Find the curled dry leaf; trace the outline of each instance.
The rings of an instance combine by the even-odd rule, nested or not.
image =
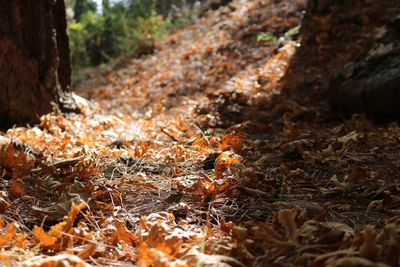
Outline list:
[[[116,221],[113,225],[114,225],[118,239],[123,241],[127,244],[129,245],[133,245],[137,244],[138,240],[138,237],[134,234],[128,230],[123,222]]]
[[[183,252],[187,250],[184,247],[185,244],[190,244],[194,242],[200,242],[204,240],[204,234],[197,229],[193,229],[189,224],[181,224],[177,225],[174,220],[174,215],[167,213],[161,212],[151,214],[147,217],[142,217],[140,223],[141,225],[138,243],[138,258],[141,260],[139,265],[144,266],[154,265],[155,266],[165,266],[163,265],[156,265],[162,263],[178,261],[180,265],[179,257],[183,255]]]
[[[286,230],[288,236],[290,240],[296,243],[296,241],[298,234],[298,229],[296,221],[297,213],[298,215],[297,210],[293,210],[285,209],[286,210],[282,210],[278,211],[277,216],[278,222],[282,224]]]
[[[360,248],[360,255],[370,260],[375,260],[378,254],[379,250],[379,249],[376,243],[376,234],[373,229],[372,226],[368,225],[364,230],[363,233],[364,241]]]
[[[87,203],[85,202],[80,202],[77,206],[73,201],[71,207],[71,208],[67,216],[67,218],[66,223],[64,227],[64,231],[68,232],[72,227],[77,215],[80,212],[84,209],[88,207]]]
[[[336,260],[340,258],[347,257],[351,257],[357,255],[356,251],[352,248],[348,249],[339,250],[335,251],[321,254],[316,257],[313,262],[313,266],[325,266],[328,264],[335,264]]]
[[[286,240],[284,236],[283,236],[274,229],[270,224],[262,223],[252,227],[251,230],[252,239],[256,240],[257,241],[265,241],[280,245],[285,244]]]
[[[46,234],[42,227],[36,226],[35,225],[32,231],[36,239],[40,242],[42,246],[50,248],[54,248],[55,245],[57,241],[57,238]]]
[[[93,243],[88,243],[90,244],[85,245],[83,249],[83,250],[78,253],[78,257],[82,259],[85,259],[89,257],[94,255],[96,252],[97,245]]]

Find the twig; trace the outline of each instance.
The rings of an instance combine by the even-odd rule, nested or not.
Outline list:
[[[210,148],[214,148],[213,147],[209,140],[201,128],[195,124],[194,125],[200,132],[208,144]]]
[[[52,163],[49,167],[59,168],[63,168],[73,166],[77,164],[80,161],[84,159],[84,156],[79,156],[81,157],[70,158],[72,159],[67,159]]]
[[[161,132],[165,134],[173,140],[173,141],[178,142],[180,141],[178,140],[173,136],[167,132],[164,128],[160,128]]]

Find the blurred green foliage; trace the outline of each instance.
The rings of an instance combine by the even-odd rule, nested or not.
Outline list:
[[[262,41],[268,42],[277,43],[278,39],[276,36],[271,33],[261,33],[257,35],[257,42],[264,42]]]
[[[86,67],[93,66],[108,62],[112,59],[122,56],[140,56],[146,54],[152,53],[157,42],[161,41],[168,31],[181,27],[194,21],[197,17],[199,4],[197,4],[193,1],[183,0],[164,1],[162,0],[135,0],[115,1],[103,0],[99,8],[94,0],[78,0],[69,2],[69,9],[73,10],[73,17],[68,20],[70,21],[68,30],[70,39],[71,59],[74,71],[73,76],[74,82],[81,79],[81,70]]]

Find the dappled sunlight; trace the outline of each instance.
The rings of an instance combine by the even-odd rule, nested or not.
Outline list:
[[[396,122],[386,126],[373,124],[366,116],[358,114],[345,118],[333,111],[322,95],[333,71],[360,54],[356,49],[367,50],[375,24],[372,20],[365,24],[358,43],[336,44],[334,36],[327,40],[314,39],[315,35],[329,24],[330,13],[316,14],[314,23],[300,28],[307,1],[236,0],[177,30],[155,45],[155,52],[145,57],[125,60],[123,66],[90,69],[76,91],[89,101],[81,103],[79,114],[53,112],[42,116],[38,125],[11,128],[0,136],[0,249],[0,261],[7,265],[40,266],[330,266],[397,266],[400,244],[397,239],[400,222],[398,215],[398,158],[400,128]],[[337,55],[324,56],[324,46],[330,44],[339,50]],[[373,7],[359,10],[360,15],[370,15]]]

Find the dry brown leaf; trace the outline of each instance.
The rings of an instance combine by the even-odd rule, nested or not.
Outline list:
[[[8,192],[11,197],[19,197],[25,194],[25,188],[23,183],[21,179],[17,178],[16,173],[17,175],[17,171],[15,170],[14,169],[13,176],[13,177],[11,181],[11,185],[8,189]]]
[[[367,226],[362,233],[364,238],[364,242],[361,246],[360,249],[360,255],[370,260],[375,260],[377,257],[379,250],[379,249],[376,243],[376,234],[373,229],[371,225],[367,225]]]
[[[326,235],[321,235],[320,239],[329,240],[333,242],[337,242],[338,238],[340,238],[342,242],[346,242],[350,240],[354,237],[355,233],[354,229],[346,224],[341,222],[329,221],[325,222],[321,222],[320,224],[325,228],[326,228]]]
[[[277,216],[278,222],[282,224],[286,230],[288,236],[291,241],[296,242],[297,240],[298,233],[298,229],[296,221],[297,214],[297,210],[283,209],[285,210],[282,210],[278,211]]]
[[[256,258],[265,257],[260,266],[307,266],[320,267],[328,264],[346,266],[380,264],[366,259],[361,256],[387,261],[387,265],[396,266],[399,262],[399,221],[385,221],[397,208],[399,203],[397,174],[400,127],[396,124],[375,126],[363,116],[338,119],[324,103],[314,98],[330,78],[318,69],[318,61],[334,73],[337,67],[364,52],[362,35],[373,36],[371,21],[384,23],[392,9],[388,1],[369,1],[368,5],[350,2],[349,14],[338,4],[329,9],[319,8],[324,14],[310,20],[315,36],[295,36],[285,41],[287,29],[299,25],[307,1],[234,0],[231,4],[210,12],[188,27],[175,33],[153,56],[131,61],[128,68],[106,71],[104,86],[88,90],[87,95],[99,104],[80,114],[51,113],[43,116],[38,127],[14,127],[7,131],[7,141],[0,137],[0,165],[10,165],[0,173],[3,188],[10,188],[9,195],[27,197],[16,199],[7,210],[9,196],[4,195],[4,207],[0,198],[0,211],[5,211],[8,222],[14,214],[30,225],[39,218],[25,218],[26,210],[34,204],[53,202],[58,197],[41,180],[55,180],[58,190],[70,190],[70,184],[93,184],[77,193],[85,200],[91,198],[90,211],[79,216],[82,210],[65,201],[55,219],[65,220],[49,229],[45,238],[56,238],[55,247],[36,246],[32,234],[18,235],[27,228],[22,227],[15,236],[15,246],[23,247],[27,254],[43,255],[22,264],[30,266],[88,266],[85,262],[72,255],[44,256],[50,253],[78,253],[95,264],[157,266],[236,265],[234,260],[216,254],[233,255],[251,267]],[[184,213],[150,215],[140,222],[137,236],[128,230],[124,222],[114,224],[115,218],[124,219],[133,228],[137,227],[135,219],[131,220],[128,213],[141,214],[166,208],[159,196],[175,185],[168,176],[189,174],[194,177],[187,186],[178,186],[184,201],[194,208]],[[265,202],[276,197],[283,203],[306,208],[313,216],[323,213],[318,219],[308,220],[306,215],[277,212],[271,222],[244,222],[251,230],[220,221],[220,228],[210,226],[226,215],[241,220],[261,210],[263,220],[280,207]],[[153,172],[136,164],[126,164],[122,179],[103,177],[96,167],[123,156],[165,163],[164,173]],[[196,163],[207,154],[214,152],[214,148],[242,153],[246,161],[246,173],[236,161],[221,154],[215,167],[213,159],[209,168],[199,169]],[[42,152],[44,162],[54,162],[52,166],[28,170],[27,156],[9,142],[12,138]],[[310,47],[317,56],[301,61],[299,77],[291,77],[297,57],[289,58],[297,51],[306,52]],[[344,225],[344,221],[363,227],[367,221],[378,222],[375,231],[354,233],[354,226]],[[278,37],[279,42],[256,42],[255,35],[267,30]],[[307,85],[306,98],[291,88],[303,83]],[[2,255],[14,258],[10,240],[3,248]],[[226,134],[227,129],[245,129],[248,139],[237,133]],[[112,140],[125,140],[123,145],[107,146]],[[340,28],[352,29],[361,25],[363,31],[349,31],[352,36]],[[69,160],[83,155],[94,162]],[[355,166],[369,166],[364,173],[356,171]],[[320,212],[324,200],[334,202]],[[224,201],[211,201],[218,193]],[[241,188],[225,191],[240,182]],[[366,214],[361,214],[371,200],[370,208]],[[94,79],[103,80],[96,69]],[[326,53],[337,45],[337,53]],[[311,46],[307,45],[308,37],[313,37]],[[296,48],[299,39],[306,44]],[[204,106],[196,115],[196,106]],[[208,224],[207,234],[201,227]],[[182,256],[193,253],[193,259]],[[8,182],[11,172],[14,179]],[[214,166],[216,179],[211,171]],[[328,218],[337,222],[325,222]]]
[[[327,261],[331,262],[335,262],[338,258],[347,257],[351,257],[357,255],[356,251],[352,248],[348,249],[338,250],[337,251],[329,252],[321,254],[315,258],[313,263],[312,266],[325,266],[327,265]]]
[[[368,179],[369,174],[368,173],[368,169],[366,168],[364,168],[357,166],[354,168],[353,168],[351,173],[350,176],[346,177],[344,180],[345,182],[349,182],[350,183],[359,180],[364,180]]]
[[[383,263],[377,263],[361,257],[351,256],[347,256],[349,257],[345,257],[337,259],[333,258],[327,261],[330,262],[325,266],[330,267],[388,267],[390,266]]]
[[[357,131],[353,131],[341,137],[336,140],[340,143],[342,143],[344,147],[347,147],[351,142],[356,141],[363,136],[361,134],[356,132]]]
[[[0,212],[3,213],[9,208],[10,204],[8,201],[7,201],[2,197],[0,197]]]
[[[248,236],[248,232],[246,228],[238,226],[234,226],[232,229],[232,237],[236,239],[240,242],[243,242]]]
[[[286,242],[286,239],[268,224],[264,223],[257,226],[253,226],[251,230],[252,238],[252,239],[262,241],[267,241],[278,244],[282,244]]]

